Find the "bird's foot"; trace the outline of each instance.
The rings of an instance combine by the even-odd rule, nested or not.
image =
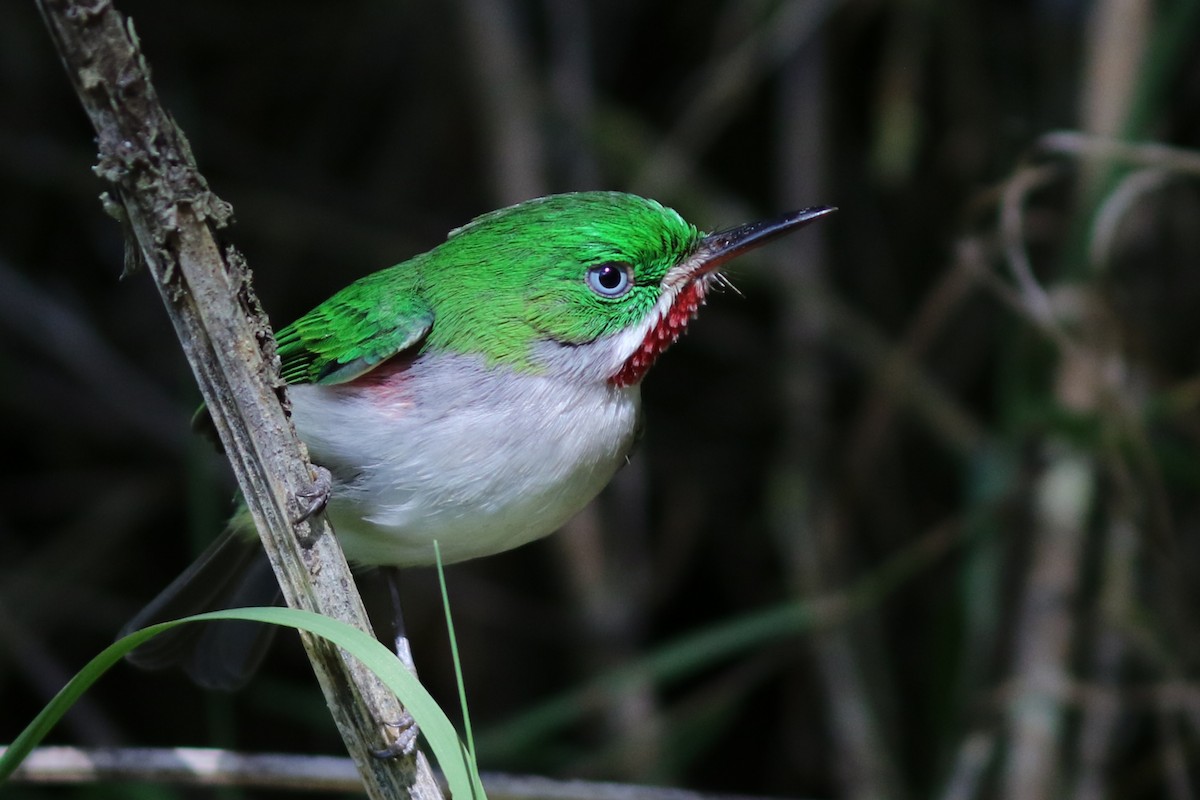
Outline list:
[[[324,510],[331,496],[332,490],[332,477],[330,472],[325,468],[319,465],[313,465],[315,476],[313,482],[310,487],[296,492],[296,498],[303,503],[298,516],[292,520],[293,526],[298,527],[309,521],[314,516]],[[307,532],[297,532],[302,546],[306,549],[310,548],[315,541],[311,526]]]
[[[386,728],[395,730],[394,738],[386,747],[372,751],[372,755],[379,759],[392,759],[411,756],[414,751],[419,729],[415,721],[408,712],[404,711],[403,716],[399,721],[385,723]]]
[[[315,477],[311,486],[296,493],[297,498],[306,503],[298,516],[292,522],[297,525],[307,521],[317,514],[324,510],[331,496],[332,490],[332,477],[329,470],[319,465],[313,465]]]

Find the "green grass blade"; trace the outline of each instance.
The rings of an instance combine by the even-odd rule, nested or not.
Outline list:
[[[455,672],[463,722],[466,745],[471,763],[477,763],[474,741],[465,690],[465,685],[449,601],[443,566],[441,559],[439,543],[434,539],[436,563],[453,663]]]
[[[156,625],[134,632],[112,644],[91,660],[42,710],[0,757],[0,782],[6,780],[34,747],[39,743],[73,704],[95,681],[129,652],[155,635],[181,624],[217,619],[246,620],[297,628],[326,639],[352,654],[377,675],[400,699],[417,724],[444,774],[451,793],[456,797],[473,797],[482,800],[486,797],[472,756],[457,735],[452,724],[425,689],[392,653],[372,636],[342,622],[312,612],[288,608],[249,608],[207,613]]]

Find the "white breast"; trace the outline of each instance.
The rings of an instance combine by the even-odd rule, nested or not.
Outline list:
[[[314,461],[332,470],[335,482],[328,511],[348,558],[360,564],[405,566],[434,563],[433,540],[438,540],[443,560],[448,563],[504,551],[551,533],[593,498],[624,462],[634,438],[639,408],[639,387],[616,388],[600,381],[525,374],[506,368],[486,370],[475,356],[442,355],[420,358],[392,381],[370,386],[295,386],[290,389],[296,426]]]

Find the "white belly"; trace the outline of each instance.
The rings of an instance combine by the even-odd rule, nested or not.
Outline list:
[[[604,383],[574,381],[501,369],[484,370],[474,357],[443,355],[432,360],[423,356],[389,382],[369,386],[290,386],[296,427],[315,462],[332,470],[335,487],[327,510],[348,558],[358,564],[408,566],[434,563],[433,540],[437,539],[445,563],[498,553],[551,533],[591,500],[624,462],[634,438],[639,407],[638,387],[615,388]]]

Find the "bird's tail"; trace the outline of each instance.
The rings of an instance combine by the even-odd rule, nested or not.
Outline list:
[[[120,636],[150,625],[204,612],[230,608],[277,605],[281,599],[281,593],[267,557],[256,537],[247,535],[243,527],[235,522],[182,573],[122,628]],[[179,666],[200,686],[211,689],[234,690],[245,684],[254,673],[268,649],[275,626],[251,622],[222,620],[183,625],[158,635],[130,653],[126,658],[136,666],[153,670]]]

